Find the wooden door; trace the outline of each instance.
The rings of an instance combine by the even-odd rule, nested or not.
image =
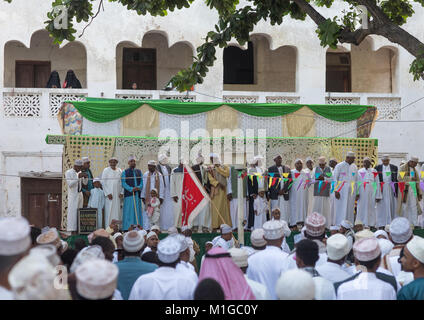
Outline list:
[[[61,221],[62,215],[61,204],[61,180],[57,179],[21,178],[21,191],[22,211],[22,215],[28,219],[30,224],[32,224],[40,228],[47,226],[52,227],[61,228]]]
[[[50,75],[51,69],[51,61],[16,61],[15,68],[15,87],[20,88],[45,88],[47,84]]]

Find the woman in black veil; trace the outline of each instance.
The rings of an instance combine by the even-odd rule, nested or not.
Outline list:
[[[60,79],[59,75],[57,71],[52,71],[46,86],[46,88],[61,88]]]
[[[65,80],[64,85],[63,83],[63,88],[76,88],[74,89],[82,88],[80,81],[78,79],[75,74],[73,70],[68,70]]]

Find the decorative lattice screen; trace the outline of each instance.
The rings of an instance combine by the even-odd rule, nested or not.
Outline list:
[[[5,117],[19,117],[23,118],[32,117],[41,117],[41,94],[35,93],[31,94],[23,93],[3,93],[3,105],[4,113]]]

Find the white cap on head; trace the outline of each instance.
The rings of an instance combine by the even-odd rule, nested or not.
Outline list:
[[[390,160],[389,156],[386,154],[382,156],[382,160]]]
[[[352,229],[353,227],[352,223],[351,222],[347,220],[343,220],[341,223],[341,226],[346,229]]]
[[[24,252],[29,248],[31,244],[30,231],[30,227],[27,220],[22,217],[7,217],[5,218],[0,218],[0,255],[5,256],[11,256],[20,254]]]
[[[35,247],[30,250],[29,254],[33,254],[42,255],[46,258],[47,258],[53,267],[55,267],[60,264],[61,260],[57,253],[57,249],[54,245],[48,244],[46,245],[40,245]]]
[[[200,164],[204,162],[204,157],[200,154],[199,153],[196,159],[197,164]]]
[[[322,215],[316,212],[312,212],[312,213],[308,215],[305,221],[305,226],[306,228],[305,233],[309,235],[310,236],[314,237],[322,235],[325,231],[326,222],[326,218]]]
[[[90,159],[87,157],[83,157],[82,160],[83,164],[90,162]]]
[[[228,254],[229,252],[233,261],[239,268],[246,267],[248,266],[248,255],[247,251],[239,248],[232,248],[228,250]]]
[[[13,267],[8,276],[8,280],[14,294],[14,298],[18,300],[53,300],[58,299],[58,294],[63,290],[57,290],[54,288],[54,284],[56,276],[56,271],[54,267],[46,257],[44,254],[38,253],[33,253],[24,257]]]
[[[142,230],[138,230],[138,232],[143,238],[147,235],[147,231],[143,229]]]
[[[183,232],[190,229],[188,226],[189,225],[186,225],[181,227],[181,232]]]
[[[388,254],[393,249],[394,245],[392,242],[386,239],[385,239],[379,238],[381,239],[377,239],[380,247],[382,257]]]
[[[283,158],[282,157],[281,154],[276,154],[273,159],[274,160],[278,158],[279,157]]]
[[[151,165],[156,166],[156,161],[154,160],[149,160],[148,163],[148,165]]]
[[[110,158],[109,161],[114,160],[118,162],[119,162],[118,158],[113,156],[113,157]]]
[[[359,225],[363,225],[363,222],[359,219],[357,218],[354,225],[356,226]]]
[[[321,164],[325,164],[326,162],[326,158],[322,156],[318,158],[318,163]]]
[[[136,161],[136,160],[135,156],[131,155],[130,157],[129,155],[128,162],[130,161],[134,161],[132,160]]]
[[[74,165],[77,166],[82,166],[83,165],[83,161],[81,159],[77,159],[76,161],[75,159]]]
[[[165,239],[159,242],[157,250],[158,257],[161,262],[166,263],[172,263],[178,260],[180,252],[181,244],[176,237],[166,237]]]
[[[168,229],[168,233],[169,235],[178,234],[178,231],[176,227],[174,226],[173,226]]]
[[[167,161],[168,160],[168,156],[167,158],[166,154],[159,154],[158,159],[158,161],[162,163]]]
[[[121,234],[123,233],[117,232],[112,236],[115,241],[116,241],[116,239],[120,236],[124,236]]]
[[[381,250],[379,244],[379,243],[376,238],[372,237],[368,238],[366,238],[360,239],[354,243],[353,248],[354,255],[359,261],[368,262],[366,261],[371,261],[375,259],[379,256],[381,255]]]
[[[267,243],[265,239],[264,238],[264,230],[261,228],[257,228],[259,229],[255,229],[251,232],[250,241],[251,239],[251,244],[256,247],[261,247],[266,246]]]
[[[151,231],[147,234],[146,239],[147,240],[153,236],[156,236],[157,238],[157,234],[153,231]]]
[[[101,182],[101,179],[97,177],[98,178],[94,178],[93,181],[93,183],[97,182]]]
[[[56,228],[50,228],[48,231],[43,233],[38,236],[36,240],[37,244],[41,245],[50,244],[54,245],[57,249],[58,248],[61,246],[61,240],[60,240],[58,232]]]
[[[232,228],[226,224],[221,224],[220,228],[221,232],[221,234],[227,234],[232,232]]]
[[[157,225],[153,225],[150,229],[150,231],[157,230],[160,232],[161,230],[159,226]]]
[[[265,240],[275,240],[284,237],[284,233],[283,224],[278,220],[271,220],[264,223],[262,228],[264,231],[264,236]]]
[[[301,269],[292,269],[283,273],[278,280],[276,286],[276,293],[279,300],[313,300],[315,296],[315,284],[313,279],[311,275],[307,272]]]
[[[107,297],[112,297],[117,286],[117,280],[119,271],[117,266],[109,261],[102,259],[93,259],[85,262],[76,269],[76,288],[79,295],[87,299],[95,300],[109,298]]]
[[[423,265],[424,263],[424,239],[418,236],[414,236],[407,244],[406,247],[410,253],[414,256],[414,258],[421,262]]]
[[[303,165],[303,163],[302,159],[298,158],[294,161],[294,165],[295,164],[299,162],[301,162]]]
[[[378,230],[374,232],[374,237],[377,238],[380,236],[384,236],[386,238],[384,239],[389,239],[389,237],[386,231],[382,230]]]
[[[183,235],[179,234],[175,236],[174,239],[178,240],[180,243],[180,248],[179,252],[181,253],[187,250],[189,246],[188,242],[186,241],[186,237]]]
[[[330,226],[330,231],[338,231],[340,229],[339,226]]]
[[[355,157],[355,153],[353,151],[349,151],[348,153],[347,151],[346,157]]]
[[[349,242],[346,236],[343,235],[338,233],[329,237],[327,240],[327,244],[326,245],[328,258],[332,260],[337,261],[341,259],[347,255],[349,253],[350,249]]]
[[[137,252],[141,250],[144,244],[144,237],[135,230],[133,230],[126,233],[123,240],[123,247],[125,251],[132,253]]]
[[[311,161],[314,162],[312,158],[311,157],[307,157],[305,160],[305,162]]]
[[[371,162],[371,159],[369,157],[365,157],[364,156],[363,161],[367,161],[366,160],[370,162]]]
[[[399,244],[403,244],[407,242],[411,237],[412,235],[412,231],[410,223],[408,219],[404,217],[397,217],[391,222],[390,227],[390,235],[392,239],[393,242]]]
[[[98,245],[92,245],[82,249],[77,255],[74,260],[70,268],[70,272],[72,273],[76,271],[77,267],[81,265],[85,262],[89,260],[98,259],[104,259],[105,257],[101,247]]]
[[[418,163],[419,162],[419,158],[416,156],[411,156],[409,159],[409,161],[417,162]]]
[[[368,229],[365,229],[361,231],[355,233],[355,241],[357,241],[362,239],[371,238],[375,238],[374,235],[375,234]]]

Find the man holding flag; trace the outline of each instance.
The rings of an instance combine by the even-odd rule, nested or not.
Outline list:
[[[182,188],[179,194],[179,199],[181,199],[181,213],[180,217],[176,221],[178,225],[192,227],[193,221],[210,201],[210,199],[208,195],[197,178],[191,167],[185,165],[183,161],[180,162],[180,167],[174,170],[181,169],[183,173]]]

